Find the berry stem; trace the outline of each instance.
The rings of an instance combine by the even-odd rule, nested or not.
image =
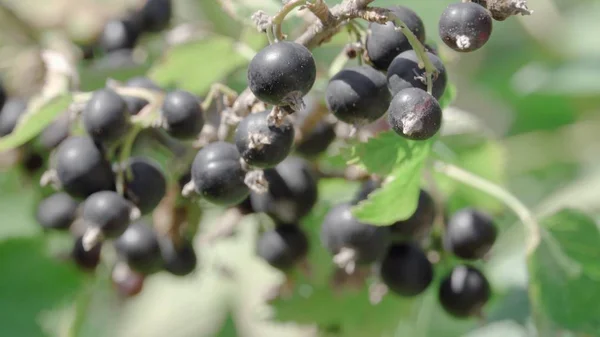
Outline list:
[[[238,97],[237,92],[225,85],[220,83],[213,83],[211,87],[203,102],[201,103],[201,107],[203,111],[207,111],[211,106],[214,99],[220,94],[224,96],[233,101]]]
[[[286,16],[294,9],[303,5],[306,5],[306,0],[292,0],[285,4],[281,9],[276,15],[272,17],[272,27],[276,43],[277,42],[286,38],[282,31],[282,24]]]
[[[531,255],[540,243],[540,228],[538,223],[531,211],[518,199],[504,188],[493,183],[461,168],[451,164],[439,161],[435,161],[433,166],[436,171],[446,175],[449,177],[483,191],[500,200],[514,212],[519,218],[528,231],[526,243],[526,249],[527,257]]]
[[[126,178],[131,176],[131,171],[129,167],[125,164],[130,157],[133,146],[138,135],[143,129],[141,125],[134,125],[129,131],[126,135],[121,145],[121,150],[119,156],[119,162],[126,169],[121,169],[117,174],[117,190],[120,195],[124,195],[124,187]]]

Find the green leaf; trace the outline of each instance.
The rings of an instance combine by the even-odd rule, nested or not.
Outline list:
[[[183,44],[175,47],[167,53],[164,60],[150,70],[149,76],[160,85],[167,87],[176,87],[199,94],[206,93],[210,88],[212,84],[225,78],[237,68],[246,64],[249,61],[236,50],[236,40],[221,36],[213,36],[204,40]]]
[[[529,261],[529,270],[531,279],[530,294],[534,311],[540,313],[562,329],[589,334],[596,336],[600,336],[600,289],[600,263],[600,232],[594,220],[581,212],[567,209],[558,212],[542,221],[542,240],[539,246]]]
[[[62,112],[70,105],[72,98],[70,94],[65,94],[53,99],[38,110],[34,111],[28,111],[22,118],[12,133],[4,137],[0,138],[0,152],[15,148],[24,144],[36,136]]]
[[[75,269],[74,265],[66,262],[59,262],[55,259],[48,257],[44,248],[44,240],[40,237],[32,238],[16,238],[0,242],[0,270],[4,271],[0,281],[0,298],[2,299],[0,307],[0,323],[3,333],[8,336],[40,336],[44,335],[39,324],[42,315],[46,312],[65,303],[75,295],[82,283],[82,274]]]
[[[442,109],[444,109],[447,107],[451,105],[456,98],[457,94],[457,90],[456,86],[452,83],[448,83],[444,93],[440,99],[439,98],[439,103]]]
[[[431,149],[432,141],[409,141],[396,136],[396,152],[387,154],[389,156],[396,155],[393,161],[394,166],[392,172],[384,181],[383,186],[369,195],[368,199],[361,201],[353,210],[353,214],[358,220],[375,225],[390,225],[397,221],[406,219],[412,215],[416,209],[417,205],[423,167]],[[368,159],[373,166],[378,160],[380,164],[389,165],[393,162],[383,163],[384,158],[373,157]]]

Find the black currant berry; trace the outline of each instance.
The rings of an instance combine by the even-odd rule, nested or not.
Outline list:
[[[197,261],[197,257],[191,241],[183,240],[176,246],[171,239],[167,237],[159,238],[159,240],[162,258],[165,270],[174,275],[183,276],[190,274],[196,269]]]
[[[446,249],[452,252],[457,256],[463,259],[472,260],[483,258],[489,252],[495,241],[497,236],[497,229],[491,217],[483,212],[470,208],[464,208],[453,214],[447,223],[447,226],[444,233],[444,245]]]
[[[304,46],[294,42],[282,41],[270,45],[264,48],[256,54],[249,64],[247,75],[249,86],[254,95],[263,102],[275,105],[296,105],[299,100],[311,90],[316,78],[316,65],[312,53]]]
[[[130,115],[125,102],[118,94],[111,89],[106,88],[95,91],[83,110],[82,114],[83,124],[87,132],[95,141],[108,142],[117,140],[125,134],[128,128],[128,120]]]
[[[252,166],[262,168],[267,168],[274,167],[286,158],[291,151],[294,140],[295,133],[294,128],[287,118],[279,127],[268,122],[269,111],[262,112],[250,114],[241,121],[238,126],[235,133],[235,143],[239,152],[246,163]]]
[[[390,228],[392,234],[399,235],[404,238],[417,240],[422,238],[422,236],[428,233],[432,227],[435,219],[436,210],[434,201],[429,193],[421,188],[416,210],[408,219],[399,221],[393,224]]]
[[[23,156],[21,160],[21,166],[27,174],[32,175],[36,174],[45,164],[45,160],[41,153],[36,151],[28,150],[29,151],[24,151]]]
[[[274,229],[263,233],[257,243],[257,255],[274,268],[285,271],[290,269],[296,265],[308,253],[309,245],[308,239],[305,233],[296,225],[279,225]]]
[[[385,24],[371,23],[369,29],[366,41],[366,50],[370,60],[376,68],[385,71],[396,56],[401,53],[412,48],[407,38],[401,31],[397,31],[395,25],[390,21]],[[389,8],[391,12],[404,22],[407,26],[423,44],[425,40],[425,27],[420,17],[412,9],[402,6],[394,6]]]
[[[171,0],[147,0],[144,6],[140,11],[138,15],[141,15],[142,30],[148,32],[160,32],[168,27],[172,16],[173,9]]]
[[[317,200],[317,181],[315,175],[307,161],[296,157],[289,157],[274,168],[264,170],[264,175],[269,184],[268,193],[252,193],[251,198],[252,208],[257,212],[262,212],[266,213],[279,222],[286,223],[296,223],[311,211]]]
[[[444,11],[439,21],[439,33],[441,38],[447,46],[458,52],[470,52],[481,48],[489,39],[492,32],[492,18],[486,8],[475,3],[467,2],[450,4]]]
[[[71,124],[68,114],[65,113],[61,115],[44,129],[41,133],[39,137],[41,146],[47,149],[54,149],[64,140],[69,137]]]
[[[376,120],[382,116],[387,111],[391,98],[386,79],[384,75],[370,66],[357,66],[341,70],[334,76],[330,80],[326,90],[326,103],[329,110],[340,120],[349,124],[360,125],[367,124]]]
[[[43,199],[37,206],[36,219],[41,226],[46,229],[59,229],[61,230],[68,229],[76,218],[79,203],[68,194],[64,192],[57,192]]]
[[[115,186],[114,174],[109,163],[91,138],[82,136],[71,136],[63,141],[57,149],[56,156],[56,170],[58,179],[64,190],[71,195],[75,197],[82,198],[99,191],[106,190],[114,190]]]
[[[151,159],[143,157],[132,157],[127,162],[125,169],[125,196],[138,207],[142,214],[146,214],[152,212],[158,205],[165,195],[167,184],[165,176],[156,162]]]
[[[0,137],[6,136],[12,132],[20,119],[27,110],[27,102],[24,100],[16,98],[11,98],[6,101],[2,107],[0,111]]]
[[[480,271],[473,267],[465,265],[460,265],[453,268],[450,274],[442,280],[439,290],[439,301],[446,312],[455,317],[460,318],[465,318],[479,315],[481,310],[491,297],[491,288],[486,278]]]
[[[111,274],[111,280],[113,285],[116,289],[119,295],[125,298],[129,298],[134,296],[138,294],[142,291],[145,279],[145,275],[135,271],[130,268],[124,263],[117,263],[114,267]]]
[[[110,238],[114,238],[123,234],[132,218],[133,205],[119,194],[113,191],[101,191],[93,194],[88,197],[83,204],[82,217],[88,227],[94,227],[100,229],[104,236]]]
[[[76,264],[76,265],[85,270],[93,270],[97,267],[100,262],[102,244],[96,244],[89,250],[84,249],[82,236],[76,239],[71,252],[71,257]]]
[[[369,179],[362,183],[360,188],[352,200],[351,204],[355,205],[362,201],[367,199],[369,195],[381,186],[381,181],[376,179]]]
[[[240,162],[240,156],[235,145],[220,141],[209,144],[199,151],[194,160],[191,172],[195,191],[208,201],[220,205],[234,205],[239,203],[245,199],[249,194],[249,189],[244,181],[246,173],[243,169]]]
[[[388,69],[387,74],[388,87],[392,95],[395,95],[402,90],[412,87],[427,90],[425,71],[424,69],[419,68],[419,61],[416,53],[413,49],[400,54],[393,60]],[[430,52],[426,52],[426,54],[438,72],[433,81],[432,88],[432,94],[438,100],[443,94],[447,85],[447,72],[440,58]]]
[[[115,241],[114,245],[118,255],[132,270],[144,274],[150,274],[160,270],[163,265],[159,241],[155,232],[150,225],[142,221],[138,221],[130,224],[126,231],[119,237]]]
[[[99,38],[98,44],[102,49],[108,53],[125,49],[132,49],[135,45],[139,36],[139,31],[130,21],[124,20],[109,20],[106,24]]]
[[[344,249],[352,249],[354,255],[352,259],[359,264],[370,264],[381,258],[387,249],[389,241],[389,228],[382,226],[374,226],[360,222],[352,215],[351,210],[352,205],[348,203],[343,203],[335,206],[328,212],[323,221],[321,228],[321,242],[330,253],[335,255],[339,253]]]
[[[379,272],[383,283],[393,292],[401,296],[411,297],[419,294],[426,290],[433,280],[433,266],[423,251],[419,247],[412,243],[398,243],[390,247],[382,260]]]
[[[2,108],[5,103],[7,99],[7,95],[6,91],[2,82],[0,80],[0,108]]]
[[[388,115],[388,121],[393,130],[399,135],[405,138],[413,140],[425,140],[431,138],[438,132],[441,127],[442,119],[442,111],[440,105],[434,97],[425,91],[417,88],[408,88],[401,91],[394,96],[390,105]]]
[[[166,94],[162,108],[162,114],[165,124],[165,128],[172,137],[183,140],[195,139],[201,131],[204,125],[204,120],[203,111],[201,107],[200,100],[194,95],[186,91],[180,90],[176,90]]]
[[[318,123],[311,131],[303,136],[301,141],[296,145],[295,149],[298,154],[310,158],[315,157],[325,152],[332,143],[336,139],[336,135],[334,125],[331,123],[323,121]]]
[[[156,91],[162,91],[162,89],[148,78],[140,76],[129,79],[125,84],[126,87],[135,88],[141,88]],[[148,101],[142,98],[131,96],[126,96],[122,96],[122,97],[126,104],[129,112],[134,115],[139,113],[148,103]]]

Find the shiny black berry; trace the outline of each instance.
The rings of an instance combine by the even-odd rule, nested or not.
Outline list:
[[[266,103],[276,105],[292,105],[310,91],[316,79],[316,65],[312,53],[304,46],[294,42],[282,41],[270,45],[264,48],[256,54],[249,64],[247,75],[249,86],[251,90],[257,98]]]
[[[63,230],[68,229],[76,218],[79,202],[75,200],[68,194],[64,192],[57,192],[45,198],[37,205],[36,218],[37,222],[45,229],[56,229]]]
[[[406,36],[400,31],[396,30],[396,26],[390,21],[385,24],[370,23],[366,41],[366,50],[370,60],[377,69],[386,70],[394,58],[401,53],[412,48]],[[405,23],[408,27],[422,43],[425,41],[425,27],[420,17],[412,9],[402,6],[394,6],[389,8],[397,17]]]
[[[417,208],[413,214],[408,219],[399,221],[393,224],[390,228],[392,234],[398,235],[406,239],[413,239],[417,240],[420,239],[431,230],[435,219],[436,210],[434,201],[429,193],[421,188],[419,195]]]
[[[444,234],[444,245],[446,249],[452,252],[457,256],[463,259],[472,260],[483,258],[489,252],[495,241],[497,236],[497,230],[492,218],[487,214],[471,208],[465,208],[458,211],[452,215],[447,224]]]
[[[209,144],[199,151],[194,160],[191,172],[193,184],[196,192],[208,201],[220,205],[234,205],[244,200],[249,195],[249,189],[244,181],[246,173],[243,169],[240,162],[240,156],[235,145],[221,141]]]
[[[155,209],[166,194],[167,181],[164,174],[155,161],[149,158],[141,157],[132,157],[127,162],[125,169],[126,176],[125,183],[125,196],[138,207],[142,214],[146,214],[151,212]]]
[[[148,78],[140,76],[129,79],[125,84],[126,87],[135,88],[139,88],[151,90],[156,91],[162,91],[162,89]],[[148,103],[148,101],[142,98],[131,96],[126,96],[122,96],[122,97],[126,104],[129,112],[134,115],[139,113]]]
[[[68,138],[71,132],[71,124],[68,113],[62,114],[42,131],[39,137],[40,142],[41,146],[47,149],[53,149],[57,147],[61,142]]]
[[[274,168],[265,170],[264,175],[269,184],[268,193],[251,193],[251,200],[252,206],[255,212],[263,212],[268,214],[279,222],[286,223],[296,223],[311,211],[317,200],[317,181],[315,175],[308,162],[302,159],[290,156]]]
[[[148,32],[160,32],[168,27],[172,18],[173,10],[172,0],[147,0],[145,4],[138,14],[141,18],[142,30]]]
[[[296,225],[279,225],[274,229],[263,233],[258,240],[257,245],[257,255],[274,268],[285,271],[294,267],[308,253],[309,245],[308,239],[305,233]]]
[[[415,296],[425,291],[431,283],[433,279],[433,267],[422,249],[412,243],[399,243],[391,246],[385,255],[381,263],[379,273],[384,284],[394,293],[405,297]]]
[[[82,217],[88,227],[94,227],[100,229],[104,236],[110,238],[114,238],[122,234],[126,229],[130,221],[133,208],[133,204],[116,192],[112,191],[101,191],[93,194],[88,197],[83,204]]]
[[[122,137],[126,132],[128,128],[128,120],[130,115],[125,102],[116,92],[111,89],[106,88],[95,91],[83,110],[82,114],[83,124],[87,132],[94,140],[98,141],[107,142],[114,141]]]
[[[136,26],[127,20],[109,20],[106,24],[99,38],[98,43],[101,49],[108,53],[125,49],[132,49],[135,45],[139,37],[139,31]]]
[[[492,18],[487,9],[479,4],[468,2],[450,4],[444,11],[439,21],[439,33],[441,38],[447,46],[458,52],[470,52],[481,48],[489,39],[492,32]]]
[[[351,213],[351,204],[347,203],[343,203],[335,206],[327,213],[321,226],[321,241],[325,248],[333,255],[340,253],[343,248],[354,250],[354,259],[357,264],[368,264],[374,262],[383,256],[387,249],[390,237],[388,228],[384,226],[375,226],[363,223],[357,220]]]
[[[390,105],[388,115],[388,121],[393,130],[399,135],[410,140],[425,140],[431,138],[438,132],[441,127],[442,119],[442,110],[437,100],[431,95],[425,91],[417,88],[408,88],[401,91],[394,96]]]
[[[387,74],[388,87],[393,95],[407,88],[418,88],[423,90],[427,90],[425,70],[419,67],[419,61],[417,55],[413,49],[400,54],[393,60],[388,69]],[[437,75],[433,78],[432,93],[437,100],[443,95],[447,85],[447,72],[440,58],[430,52],[425,52],[437,71]]]
[[[12,132],[16,126],[21,117],[23,116],[27,109],[27,101],[17,98],[11,98],[6,101],[2,107],[0,111],[0,137],[6,136]]]
[[[172,137],[183,140],[195,139],[201,131],[204,125],[204,117],[199,98],[189,92],[181,90],[176,90],[168,93],[165,97],[162,108],[162,114],[165,124],[165,128]]]
[[[257,113],[254,113],[247,116],[239,123],[235,133],[235,143],[239,152],[246,163],[254,167],[265,168],[274,167],[286,158],[291,151],[295,136],[294,128],[287,118],[280,126],[268,123],[269,110]]]
[[[101,256],[101,249],[102,245],[98,244],[94,245],[91,249],[87,250],[83,248],[83,241],[82,236],[76,239],[71,252],[71,257],[77,266],[84,270],[93,270],[99,265]]]
[[[326,103],[329,110],[340,120],[349,124],[360,125],[367,124],[376,120],[382,116],[387,111],[391,98],[386,79],[384,75],[370,66],[357,66],[344,69],[331,78],[326,90]]]
[[[444,310],[451,315],[458,318],[466,318],[479,315],[483,307],[491,297],[491,289],[489,283],[486,278],[480,271],[473,267],[465,265],[459,265],[452,269],[451,273],[443,279],[439,289],[439,300]]]
[[[163,265],[159,241],[157,235],[150,225],[142,221],[131,223],[125,232],[115,240],[114,246],[120,259],[126,263],[134,271],[144,274],[150,274],[160,270]]]
[[[63,141],[57,149],[55,161],[56,163],[55,167],[58,179],[64,190],[71,195],[75,197],[82,198],[99,191],[106,190],[114,190],[115,186],[115,177],[110,164],[104,157],[104,155],[91,138],[83,136],[71,136]]]
[[[310,158],[317,156],[325,152],[334,141],[336,138],[335,128],[333,124],[328,122],[323,121],[318,123],[312,130],[303,136],[300,142],[296,145],[295,149],[298,154]]]
[[[176,245],[174,243],[169,237],[161,237],[159,241],[164,268],[168,272],[177,276],[184,276],[190,274],[196,269],[197,263],[197,256],[191,241],[187,240],[183,240]]]

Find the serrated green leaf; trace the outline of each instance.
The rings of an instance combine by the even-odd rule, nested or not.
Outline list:
[[[200,94],[206,93],[212,84],[226,77],[237,68],[246,64],[249,61],[236,50],[236,40],[221,36],[213,36],[206,39],[176,46],[168,52],[163,61],[159,63],[150,70],[149,77],[160,85],[167,87],[174,87]]]
[[[530,294],[534,311],[539,312],[563,329],[600,336],[600,286],[600,263],[600,232],[594,220],[581,212],[567,209],[554,214],[541,222],[543,232],[541,243],[529,261],[529,270],[531,279]]]
[[[421,141],[412,141],[402,140],[404,144],[397,153],[398,157],[395,160],[395,167],[382,186],[374,192],[369,195],[368,199],[361,201],[353,210],[353,214],[358,220],[375,225],[390,225],[397,221],[407,219],[415,212],[417,205],[423,167],[425,160],[429,155],[433,140]]]
[[[55,98],[36,111],[28,111],[19,122],[12,133],[4,137],[0,138],[0,152],[15,148],[24,144],[36,136],[62,112],[69,107],[73,97],[69,94],[65,94]]]

